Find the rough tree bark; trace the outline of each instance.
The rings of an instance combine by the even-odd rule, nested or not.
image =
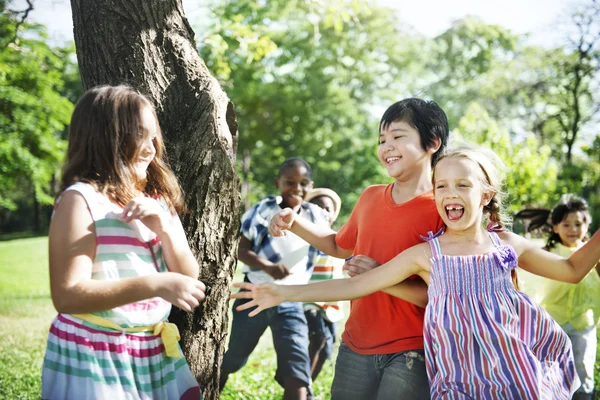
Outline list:
[[[170,319],[178,324],[182,335],[181,345],[207,399],[218,399],[219,372],[227,333],[227,298],[236,260],[239,226],[239,181],[234,168],[237,137],[237,124],[232,104],[205,66],[195,47],[194,34],[184,15],[181,0],[154,0],[134,1],[112,0],[71,0],[76,48],[84,89],[98,85],[127,83],[143,91],[155,102],[171,165],[183,186],[189,211],[182,219],[191,247],[201,266],[200,279],[207,284],[207,301],[191,315],[175,309]]]

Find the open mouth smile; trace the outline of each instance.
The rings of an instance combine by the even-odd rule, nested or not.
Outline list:
[[[449,204],[451,205],[446,205],[445,208],[447,216],[450,221],[457,221],[463,216],[464,212],[464,207],[458,204]]]
[[[388,165],[393,164],[395,162],[400,160],[402,158],[400,157],[387,157],[385,160]]]

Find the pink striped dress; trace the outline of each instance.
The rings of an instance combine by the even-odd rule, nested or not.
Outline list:
[[[51,322],[42,374],[42,399],[198,399],[202,397],[199,387],[184,357],[178,358],[167,357],[161,337],[150,332],[125,333],[102,327],[67,314],[60,314]],[[167,271],[160,240],[137,220],[128,224],[121,221],[118,216],[123,211],[88,184],[78,183],[66,189],[76,191],[83,195],[93,218],[96,232],[96,251],[92,272],[92,279],[111,280],[154,274]],[[171,304],[161,298],[153,298],[93,314],[111,321],[124,328],[151,326],[166,320],[170,312]]]
[[[569,399],[580,384],[575,368],[570,341],[557,323],[543,309],[524,294],[516,290],[512,284],[510,270],[517,267],[517,257],[513,248],[502,244],[496,232],[489,232],[490,236],[496,248],[495,252],[479,255],[457,256],[443,255],[436,235],[430,234],[428,240],[432,250],[429,301],[426,311],[424,333],[427,367],[432,399],[545,399],[550,400]]]

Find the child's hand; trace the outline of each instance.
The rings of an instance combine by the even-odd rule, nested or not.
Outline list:
[[[147,197],[140,196],[135,198],[128,203],[123,210],[121,217],[124,222],[128,223],[135,219],[139,220],[156,234],[160,236],[162,234],[170,228],[172,216],[168,212],[163,209],[157,200]]]
[[[187,312],[191,312],[196,307],[205,299],[205,292],[206,288],[204,284],[198,280],[179,273],[171,272],[156,274],[158,287],[157,291],[158,295],[175,306]]]
[[[269,228],[269,232],[272,236],[277,237],[285,236],[285,231],[290,230],[295,218],[296,213],[290,208],[286,208],[276,214],[271,218]]]
[[[272,265],[264,268],[263,271],[267,273],[275,279],[277,280],[282,279],[288,276],[290,273],[288,269],[285,265],[281,264],[274,264]]]
[[[253,317],[265,309],[276,306],[285,300],[282,294],[284,286],[271,283],[265,283],[258,285],[246,282],[240,282],[238,283],[234,283],[233,286],[244,290],[230,295],[230,299],[254,299],[235,308],[238,311],[242,311],[256,306],[256,309],[249,313],[249,317]]]
[[[349,276],[352,277],[359,275],[377,267],[380,265],[373,259],[367,256],[362,255],[358,255],[351,258],[344,263],[343,269],[347,271]]]

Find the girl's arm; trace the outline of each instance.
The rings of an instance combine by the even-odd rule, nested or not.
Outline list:
[[[323,225],[316,224],[306,219],[299,216],[291,208],[285,208],[272,217],[270,223],[270,234],[275,237],[284,236],[286,230],[289,230],[303,239],[314,247],[327,254],[337,258],[345,259],[352,255],[352,250],[344,249],[338,246],[335,239],[337,233],[330,228]]]
[[[161,242],[164,258],[170,272],[177,272],[197,279],[199,274],[199,266],[190,248],[183,228],[180,220],[178,216],[165,211],[155,199],[140,196],[129,202],[123,210],[122,217],[125,222],[129,222],[135,219],[138,219],[158,236]]]
[[[567,259],[539,248],[526,239],[520,236],[510,232],[505,232],[499,233],[502,240],[513,246],[519,257],[519,266],[524,269],[532,273],[555,280],[571,283],[577,283],[581,281],[598,262],[600,258],[600,231],[598,231],[586,244],[576,251]]]
[[[285,285],[267,284],[255,285],[248,283],[237,283],[233,286],[246,290],[232,294],[230,298],[249,299],[254,299],[238,307],[239,311],[258,306],[248,315],[253,316],[265,309],[272,307],[286,301],[307,302],[349,300],[359,298],[390,286],[402,281],[408,277],[416,274],[420,274],[429,270],[429,261],[425,256],[424,249],[420,244],[401,253],[387,263],[366,273],[347,279],[337,279],[303,285]]]
[[[190,311],[204,299],[205,286],[195,279],[176,273],[163,273],[112,281],[91,280],[96,244],[96,237],[93,220],[82,195],[74,191],[65,193],[56,210],[50,226],[49,237],[49,264],[51,295],[54,305],[58,312],[75,314],[102,311],[134,302],[158,296],[186,311]]]
[[[381,291],[409,302],[421,308],[425,308],[428,302],[428,288],[426,283],[420,279],[414,280],[406,280],[395,285],[381,290]],[[359,275],[378,267],[380,265],[373,259],[364,255],[357,255],[346,261],[343,268],[348,271],[348,273],[351,277]]]

